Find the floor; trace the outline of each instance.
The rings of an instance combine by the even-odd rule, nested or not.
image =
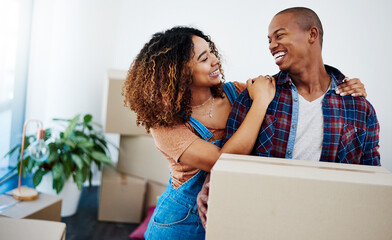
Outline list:
[[[121,240],[130,239],[128,236],[133,230],[137,228],[138,224],[115,223],[109,222],[101,222],[97,220],[98,209],[99,191],[99,187],[96,186],[89,189],[88,187],[83,189],[81,198],[79,203],[78,210],[76,214],[70,217],[62,218],[62,222],[67,223],[66,238],[68,240],[78,240],[95,239],[100,240],[111,239],[117,239]]]

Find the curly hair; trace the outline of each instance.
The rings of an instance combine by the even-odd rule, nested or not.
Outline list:
[[[122,94],[125,98],[124,105],[129,108],[137,114],[137,125],[143,125],[148,133],[151,128],[163,126],[168,127],[181,123],[185,123],[189,118],[192,112],[190,104],[192,97],[190,87],[192,83],[192,70],[188,64],[194,54],[194,45],[192,39],[193,36],[197,36],[205,40],[208,44],[213,54],[220,60],[220,56],[215,45],[208,36],[198,29],[187,27],[175,27],[168,30],[154,34],[149,42],[145,44],[131,65],[125,82],[122,88]],[[211,87],[213,97],[223,97],[222,81],[218,85]],[[224,81],[224,76],[222,68],[219,60],[219,69]]]

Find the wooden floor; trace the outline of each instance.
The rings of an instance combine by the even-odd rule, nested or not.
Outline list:
[[[85,240],[89,239],[104,240],[108,239],[113,240],[123,240],[130,239],[128,236],[133,230],[137,228],[137,224],[116,223],[108,222],[102,222],[97,220],[99,195],[99,187],[96,186],[89,189],[85,187],[82,192],[81,198],[79,204],[77,213],[73,216],[62,218],[62,222],[66,223],[66,240]]]

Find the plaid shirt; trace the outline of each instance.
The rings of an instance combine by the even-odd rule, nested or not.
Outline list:
[[[336,94],[335,90],[339,84],[341,84],[345,76],[338,70],[332,67],[325,65],[325,69],[331,77],[331,88],[326,93],[322,102],[323,120],[323,140],[320,161],[372,165],[380,165],[380,156],[378,152],[379,136],[379,124],[377,120],[375,111],[371,104],[363,97],[341,96]],[[288,158],[292,158],[299,110],[298,93],[296,88],[288,74],[284,72],[280,72],[274,76],[277,82],[276,94],[269,106],[255,145],[252,154],[260,156]],[[223,144],[233,135],[243,121],[252,104],[252,101],[246,88],[239,96],[234,104],[227,123],[226,134],[223,140]]]

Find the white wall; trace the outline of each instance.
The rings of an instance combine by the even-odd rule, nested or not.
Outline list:
[[[102,100],[106,69],[110,68],[127,69],[134,58],[145,42],[147,42],[153,33],[178,25],[189,25],[199,28],[212,37],[223,55],[226,81],[244,81],[250,77],[262,74],[275,74],[278,70],[268,50],[267,35],[268,24],[274,14],[285,8],[295,6],[304,6],[312,8],[318,13],[325,30],[323,55],[325,63],[335,66],[351,77],[359,77],[365,84],[368,94],[368,98],[376,109],[381,128],[380,141],[381,160],[383,165],[392,172],[392,116],[390,104],[392,100],[390,92],[392,84],[388,74],[392,52],[391,38],[392,4],[389,0],[368,1],[358,0],[331,0],[327,2],[306,0],[288,1],[258,1],[246,0],[238,1],[174,0],[168,1],[148,0],[117,0],[35,0],[32,42],[27,102],[27,118],[39,117],[49,124],[53,117],[71,117],[77,113],[91,112],[97,121],[101,121]]]

